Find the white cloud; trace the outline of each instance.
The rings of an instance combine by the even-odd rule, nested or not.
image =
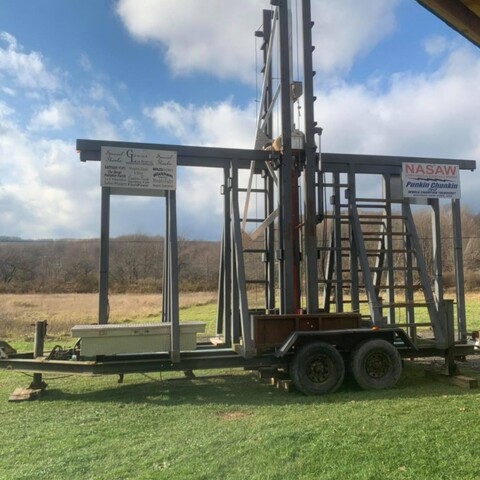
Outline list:
[[[436,56],[443,54],[447,50],[449,49],[450,45],[446,38],[438,35],[436,35],[426,39],[424,42],[424,46],[425,50],[429,55]]]
[[[224,0],[183,0],[179,2],[175,0],[145,0],[139,4],[138,0],[118,0],[117,12],[130,33],[139,40],[157,42],[164,50],[167,63],[175,74],[187,74],[193,72],[205,72],[220,78],[232,78],[253,84],[255,77],[255,44],[253,33],[262,23],[260,8],[270,9],[270,3],[265,0],[228,1]],[[400,0],[338,0],[334,2],[327,0],[312,0],[313,19],[317,22],[313,32],[317,49],[315,59],[318,69],[328,72],[349,69],[356,55],[364,53],[376,45],[383,37],[391,32],[394,26],[394,9]],[[296,24],[295,8],[292,14]]]
[[[322,139],[323,150],[350,153],[420,156],[442,158],[455,158],[480,159],[480,88],[480,58],[470,50],[457,49],[450,54],[439,69],[430,74],[399,74],[391,77],[389,89],[382,93],[363,85],[340,84],[326,92],[320,92],[317,104],[317,120],[325,128]],[[465,175],[462,187],[465,201],[478,209],[477,195],[479,176],[478,172],[472,175]]]
[[[320,92],[317,104],[319,121],[325,127],[324,141],[327,148],[347,152],[369,153],[411,154],[415,151],[421,155],[454,156],[472,154],[475,143],[480,141],[472,137],[472,129],[479,126],[480,91],[476,86],[480,84],[480,59],[465,50],[457,50],[450,55],[440,69],[428,75],[398,74],[391,77],[389,88],[382,93],[363,85],[340,83],[327,92]]]
[[[223,0],[184,0],[180,2],[173,0],[159,2],[155,0],[145,0],[140,4],[135,0],[119,0],[117,7],[117,11],[129,32],[139,40],[157,42],[165,48],[166,60],[175,74],[182,74],[198,71],[208,72],[222,78],[235,76],[242,80],[252,81],[251,75],[254,56],[254,30],[261,21],[259,14],[261,6],[269,7],[268,2],[255,0],[244,0],[240,2],[230,2]]]
[[[1,163],[0,204],[0,223],[2,232],[27,238],[55,237],[83,235],[95,235],[95,226],[97,218],[97,204],[85,200],[94,197],[99,203],[98,173],[79,161],[73,143],[62,140],[36,140],[30,136],[15,122],[10,112],[0,109],[2,127],[0,131],[0,158],[9,160]]]
[[[211,146],[219,146],[239,148],[253,148],[255,129],[255,111],[252,105],[245,108],[235,107],[229,100],[212,105],[197,106],[193,105],[183,106],[176,102],[170,101],[155,107],[145,109],[143,113],[153,120],[158,128],[166,130],[169,134],[173,135],[182,143]]]
[[[15,90],[11,89],[13,88],[6,87],[2,87],[1,89],[3,93],[4,93],[9,96],[15,96],[16,94]]]
[[[52,104],[38,112],[31,120],[30,127],[33,130],[59,130],[73,125],[74,121],[74,109],[70,102],[66,100],[60,100],[52,103]]]
[[[80,55],[80,56],[78,60],[79,65],[81,66],[84,71],[88,72],[92,70],[92,64],[90,59],[88,55],[84,52]]]
[[[348,70],[358,54],[364,54],[374,47],[385,37],[393,31],[395,24],[394,10],[401,0],[341,0],[332,2],[328,0],[312,0],[312,15],[315,25],[312,31],[313,41],[317,48],[314,54],[314,60],[316,64],[316,68],[324,72],[334,72]]]
[[[96,102],[103,102],[107,104],[107,105],[116,109],[119,109],[119,105],[117,101],[113,95],[107,87],[96,81],[92,83],[88,93],[90,98],[90,99]]]
[[[52,91],[59,88],[60,82],[56,75],[48,70],[41,53],[33,51],[29,53],[24,53],[22,48],[18,43],[15,37],[6,32],[0,32],[0,43],[7,44],[5,48],[0,48],[0,76],[13,80],[14,84],[23,87],[34,90],[39,90],[44,89]]]
[[[115,140],[119,139],[117,128],[113,122],[110,119],[109,111],[104,107],[100,107],[89,105],[90,106],[79,107],[79,113],[85,123],[84,127],[88,138],[107,140]]]

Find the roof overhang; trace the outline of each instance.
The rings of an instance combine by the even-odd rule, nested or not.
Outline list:
[[[416,1],[426,8],[450,26],[477,46],[480,47],[480,0],[418,0]]]

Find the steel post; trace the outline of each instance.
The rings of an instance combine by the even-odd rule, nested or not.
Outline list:
[[[456,286],[458,338],[461,342],[466,342],[467,338],[466,313],[465,298],[464,275],[463,253],[462,238],[461,216],[460,201],[459,199],[452,199],[452,227],[453,233],[454,255]]]
[[[231,345],[232,341],[233,310],[232,307],[233,303],[232,294],[232,281],[233,277],[232,270],[232,262],[231,221],[231,203],[230,180],[230,166],[224,168],[224,248],[223,252],[224,258],[223,262],[225,270],[223,278],[224,301],[223,305],[224,309],[223,315],[224,319],[224,341],[226,345]]]
[[[454,375],[458,373],[458,370],[455,361],[455,344],[454,321],[454,311],[453,300],[445,300],[443,303],[442,308],[444,324],[444,328],[446,339],[445,368],[445,373],[448,375]]]
[[[110,227],[110,187],[102,187],[101,192],[101,224],[100,247],[100,256],[99,299],[99,311],[98,324],[104,324],[108,323],[109,308],[108,301],[109,275],[109,249]]]
[[[169,310],[171,326],[171,350],[170,354],[172,362],[176,363],[180,361],[180,337],[179,310],[178,271],[178,255],[177,232],[176,205],[176,193],[173,189],[166,193],[169,227],[169,236],[168,240],[169,248],[169,296],[170,306]]]
[[[313,76],[312,53],[314,48],[312,44],[312,25],[310,0],[302,0],[303,61],[304,76],[303,83],[304,112],[305,124],[305,153],[304,186],[304,239],[303,250],[305,261],[306,283],[306,301],[307,313],[316,313],[318,309],[318,280],[317,257],[317,242],[316,231],[317,217],[315,192],[316,174],[316,154],[315,135],[314,106],[315,98],[313,92]]]
[[[280,314],[296,313],[300,305],[299,298],[295,298],[295,286],[299,279],[298,268],[298,258],[295,258],[294,232],[296,225],[293,224],[292,186],[293,168],[292,145],[291,141],[292,125],[291,96],[290,85],[291,81],[290,72],[289,16],[288,0],[272,0],[272,4],[278,6],[279,22],[280,77],[281,91],[281,107],[282,111],[281,120],[282,150],[281,162],[279,172],[279,225],[280,235],[279,239],[280,253],[279,259],[280,271]]]

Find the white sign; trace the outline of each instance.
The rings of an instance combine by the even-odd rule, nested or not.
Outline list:
[[[173,151],[168,151],[144,149],[137,149],[117,147],[105,147],[101,146],[101,187],[111,187],[123,189],[162,190],[175,190],[176,186],[176,174],[177,152]]]
[[[460,173],[458,165],[405,162],[402,165],[402,173],[403,193],[404,197],[443,198],[460,198]]]

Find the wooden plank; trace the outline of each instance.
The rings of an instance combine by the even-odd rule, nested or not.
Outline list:
[[[258,378],[261,379],[265,379],[276,378],[278,374],[278,369],[274,368],[260,368],[257,372]]]
[[[34,400],[39,398],[43,390],[39,389],[21,388],[15,388],[14,392],[9,396],[8,402],[17,402]]]
[[[425,372],[425,376],[442,382],[461,387],[461,388],[470,389],[478,388],[478,380],[474,378],[459,374],[450,376],[440,371],[431,369],[427,369]]]
[[[464,5],[465,1],[453,0],[416,0],[422,5],[433,13],[462,35],[478,46],[480,46],[480,20],[477,12],[476,7]]]
[[[276,388],[287,392],[288,393],[292,392],[294,390],[294,386],[292,380],[288,379],[276,379],[276,385],[275,383]]]

